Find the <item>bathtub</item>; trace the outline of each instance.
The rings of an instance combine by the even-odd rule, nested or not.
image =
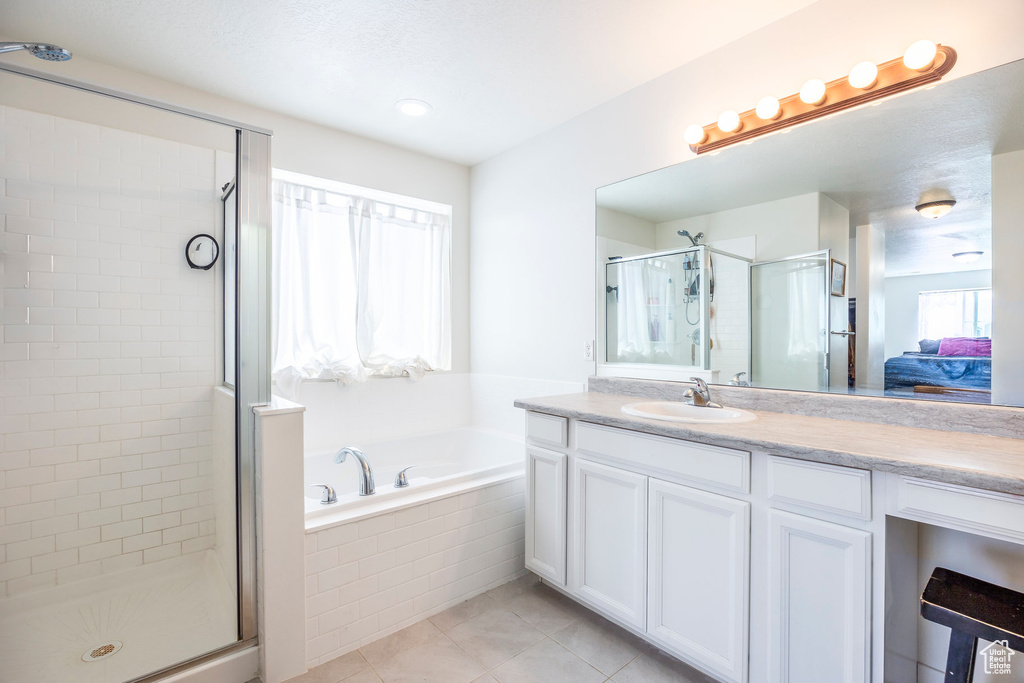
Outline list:
[[[479,428],[466,427],[398,439],[368,443],[348,443],[343,440],[329,450],[306,452],[304,459],[305,509],[307,531],[335,524],[345,523],[480,488],[524,476],[524,440],[520,437]],[[334,463],[335,452],[347,445],[363,451],[374,473],[376,492],[373,496],[359,496],[359,472],[356,460],[350,456],[341,464]],[[311,485],[328,484],[336,490],[338,502],[327,506],[320,503],[323,489]],[[394,488],[395,477],[402,468],[411,467],[407,474],[409,487]]]

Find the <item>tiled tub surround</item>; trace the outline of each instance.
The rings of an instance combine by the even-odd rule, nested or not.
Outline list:
[[[359,496],[359,469],[355,457],[349,457],[341,464],[334,462],[338,447],[315,453],[307,452],[304,457],[305,511],[308,528],[347,518],[368,516],[459,492],[463,489],[502,481],[523,474],[523,441],[521,437],[487,430],[463,427],[415,436],[360,445],[372,466],[376,484],[376,493],[371,497]],[[329,484],[336,490],[337,502],[330,505],[321,504],[322,491],[316,484]],[[396,488],[393,483],[400,471],[406,468],[408,487]]]
[[[524,568],[524,495],[522,475],[505,482],[375,516],[307,532],[305,554],[307,664],[311,667],[328,661],[516,577]]]
[[[220,268],[205,272],[188,269],[181,253],[186,240],[197,233],[219,234],[214,151],[8,107],[0,107],[0,222],[3,253],[3,342],[0,354],[0,395],[3,401],[0,452],[0,597],[212,548],[215,540],[211,456],[211,393],[216,382],[216,280]]]
[[[758,451],[844,466],[888,472],[935,481],[1019,495],[1024,494],[1024,440],[976,433],[960,433],[913,427],[757,411],[758,420],[749,423],[708,425],[667,422],[629,416],[621,412],[622,406],[639,400],[637,396],[627,396],[590,391],[586,393],[517,400],[516,406],[529,410],[646,433],[737,449]],[[729,405],[737,405],[717,393],[713,387],[713,396]],[[1003,412],[1024,413],[1020,408],[989,409]],[[878,399],[893,405],[892,399]]]
[[[374,379],[360,385],[343,386],[330,382],[303,382],[298,399],[305,408],[303,429],[305,453],[329,458],[344,445],[362,448],[375,471],[377,494],[370,498],[344,497],[358,490],[358,477],[354,461],[307,472],[307,484],[325,476],[343,501],[333,509],[307,497],[306,540],[306,654],[310,667],[332,659],[517,576],[524,569],[523,414],[512,405],[515,398],[582,391],[583,384],[474,374],[440,373],[416,382],[402,378]],[[448,456],[441,450],[425,456],[427,440],[461,436],[466,443],[497,443],[493,452]],[[396,468],[421,462],[424,467],[409,471],[410,489],[395,491],[392,484]],[[375,461],[375,443],[398,448],[388,463]],[[431,470],[451,479],[438,486],[415,486]],[[451,467],[460,459],[465,466],[460,474]]]

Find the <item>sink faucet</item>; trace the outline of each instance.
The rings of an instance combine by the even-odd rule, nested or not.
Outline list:
[[[358,461],[360,468],[360,479],[359,496],[367,496],[375,493],[374,479],[372,469],[363,452],[357,448],[351,447],[344,447],[338,451],[334,458],[334,463],[340,463],[344,462],[349,454],[353,455]]]
[[[716,403],[712,402],[711,397],[710,390],[706,382],[702,379],[698,377],[692,377],[689,379],[695,383],[695,388],[686,391],[684,396],[690,399],[689,404],[695,406],[713,408],[721,408],[722,406]]]
[[[730,385],[735,386],[751,386],[749,382],[742,377],[748,373],[744,372],[737,372],[732,378],[729,382]]]

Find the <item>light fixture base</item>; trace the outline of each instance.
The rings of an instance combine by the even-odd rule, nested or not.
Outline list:
[[[934,61],[923,73],[904,66],[902,56],[878,65],[876,82],[866,90],[852,87],[847,76],[825,83],[825,95],[819,104],[809,104],[801,101],[799,93],[780,99],[781,116],[774,120],[765,120],[758,117],[754,108],[740,114],[740,128],[737,132],[727,133],[719,129],[716,122],[703,126],[706,136],[700,144],[690,144],[690,149],[697,154],[707,153],[772,132],[783,129],[898,93],[938,81],[953,68],[957,58],[956,50],[939,44]]]

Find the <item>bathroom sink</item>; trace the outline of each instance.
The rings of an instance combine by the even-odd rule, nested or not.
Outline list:
[[[738,409],[728,408],[715,408],[695,406],[687,403],[670,401],[649,401],[628,404],[622,407],[622,412],[629,415],[651,419],[685,423],[714,424],[742,423],[756,420],[757,416],[750,412]]]

